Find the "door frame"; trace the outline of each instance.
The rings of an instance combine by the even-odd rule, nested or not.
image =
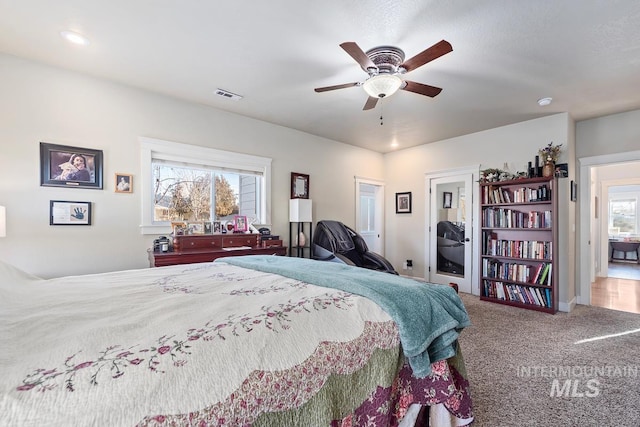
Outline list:
[[[385,188],[385,183],[379,180],[355,176],[355,216],[354,220],[355,230],[359,233],[360,219],[360,184],[365,184],[372,185],[378,188],[375,206],[376,212],[376,229],[379,229],[379,240],[380,246],[379,250],[373,251],[384,257],[385,247],[385,236],[384,232],[385,218],[384,206]]]
[[[578,163],[579,178],[578,213],[579,243],[576,256],[579,282],[576,286],[577,304],[591,305],[591,284],[595,278],[596,247],[590,243],[598,241],[597,230],[593,230],[592,217],[595,211],[595,196],[598,189],[592,188],[595,184],[592,180],[592,168],[613,164],[640,161],[640,150],[620,153],[610,154],[579,158]]]
[[[474,295],[479,295],[480,286],[479,285],[478,268],[479,262],[478,258],[480,239],[480,229],[478,224],[479,212],[479,206],[477,202],[479,199],[479,185],[473,184],[479,182],[480,174],[480,164],[425,173],[425,221],[424,228],[426,238],[424,244],[424,252],[425,256],[424,261],[425,268],[424,277],[429,279],[430,258],[431,260],[430,240],[432,235],[436,236],[437,230],[433,229],[430,232],[431,220],[431,196],[432,180],[459,175],[471,175],[472,180],[471,189],[465,200],[470,206],[471,218],[471,229],[469,233],[465,233],[470,240],[471,250],[471,263],[470,267],[471,293]]]

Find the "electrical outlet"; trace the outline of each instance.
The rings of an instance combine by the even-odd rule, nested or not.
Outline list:
[[[409,259],[403,264],[407,267],[404,269],[412,270],[413,266],[412,260]]]

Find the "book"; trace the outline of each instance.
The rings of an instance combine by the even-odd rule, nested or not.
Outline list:
[[[546,283],[545,282],[545,279],[550,269],[550,264],[545,264],[545,266],[537,283],[542,284]]]

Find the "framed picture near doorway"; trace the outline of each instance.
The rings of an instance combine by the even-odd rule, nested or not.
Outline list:
[[[452,206],[452,193],[450,192],[443,192],[443,208],[446,209],[450,209]]]
[[[412,207],[412,192],[401,192],[396,194],[396,214],[407,213],[411,213]]]

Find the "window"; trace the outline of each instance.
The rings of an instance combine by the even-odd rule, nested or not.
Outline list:
[[[633,198],[619,198],[609,200],[609,228],[615,230],[619,233],[624,233],[637,234],[637,224],[638,220],[637,213],[637,199]]]
[[[263,224],[270,224],[270,175],[271,159],[255,156],[147,138],[140,138],[141,146],[143,210],[142,230],[143,234],[155,234],[170,233],[170,221],[206,221],[230,219],[235,215],[246,215],[252,223]]]
[[[360,184],[360,228],[359,233],[375,232],[375,205],[376,201],[375,194],[375,187],[367,184]]]

